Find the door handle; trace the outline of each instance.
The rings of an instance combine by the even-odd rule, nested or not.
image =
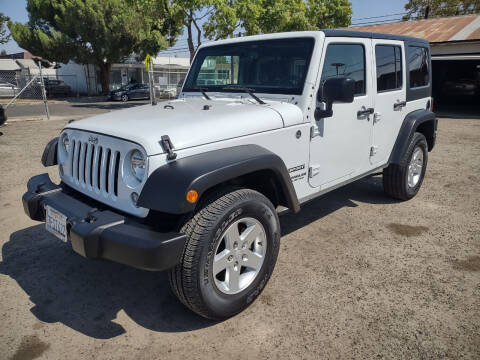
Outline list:
[[[406,101],[402,101],[402,102],[399,101],[393,105],[394,110],[398,110],[406,106]]]
[[[357,113],[357,117],[360,117],[367,116],[374,113],[374,108],[366,108],[368,109],[362,108],[362,110],[359,110]]]

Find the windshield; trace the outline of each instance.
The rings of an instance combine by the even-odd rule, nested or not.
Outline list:
[[[251,88],[254,92],[264,93],[289,94],[298,95],[302,94],[314,44],[314,38],[289,38],[285,39],[243,42],[207,47],[200,50],[195,58],[182,91],[200,91],[199,87],[206,91],[239,92],[235,89],[225,89],[225,87],[232,86]]]

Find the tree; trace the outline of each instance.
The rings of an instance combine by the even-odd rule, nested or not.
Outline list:
[[[475,13],[480,13],[480,0],[410,0],[405,6],[407,13],[403,18],[405,20],[409,20],[421,18],[426,19],[432,17],[439,17],[456,16]]]
[[[186,39],[191,60],[203,38],[215,40],[233,37],[237,31],[250,35],[286,31],[309,30],[336,27],[344,27],[350,25],[352,11],[350,2],[346,0],[169,0],[137,0],[137,3],[146,8],[155,8],[161,12],[168,8],[167,12],[171,14],[174,19],[184,26],[187,33]]]
[[[5,25],[6,25],[9,20],[9,18],[2,13],[0,13],[0,44],[2,44],[7,43],[10,39],[11,34],[8,34],[7,31],[8,31]]]
[[[166,14],[159,14],[155,16],[135,6],[134,0],[27,0],[27,10],[29,14],[29,22],[25,24],[9,22],[9,28],[15,41],[23,48],[38,56],[53,61],[65,63],[71,60],[81,64],[94,64],[99,67],[102,92],[106,94],[109,90],[109,72],[112,64],[121,61],[132,53],[143,54],[148,53],[155,54],[160,50],[173,44],[181,29],[174,26]]]
[[[8,54],[6,50],[4,49],[3,48],[0,52],[0,56],[6,56]]]

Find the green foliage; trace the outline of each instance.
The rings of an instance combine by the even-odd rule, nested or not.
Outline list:
[[[175,0],[135,0],[139,7],[156,11],[167,11],[175,21],[183,25],[187,31],[187,43],[192,58],[196,49],[201,43],[202,36],[212,40],[233,37],[237,31],[249,35],[287,31],[294,31],[338,27],[344,27],[351,24],[351,3],[347,0]]]
[[[242,29],[248,35],[289,31],[316,30],[324,28],[345,27],[351,24],[351,3],[347,0],[238,0],[217,9],[216,13],[204,25],[206,37],[211,39],[227,37],[233,35],[234,31]]]
[[[166,14],[158,14],[153,15],[144,9],[135,6],[134,0],[27,0],[27,8],[29,15],[29,22],[25,24],[9,22],[9,27],[13,37],[20,47],[46,59],[65,63],[71,60],[83,64],[96,64],[100,67],[103,93],[108,91],[108,72],[112,63],[118,62],[133,53],[155,53],[173,43],[181,28],[174,26]]]
[[[480,0],[409,0],[405,7],[408,13],[402,19],[407,20],[422,18],[456,16],[468,14],[479,13],[480,11]]]
[[[8,42],[10,38],[11,35],[9,34],[8,33],[6,26],[5,26],[9,19],[9,18],[2,13],[0,13],[0,44],[3,44]]]

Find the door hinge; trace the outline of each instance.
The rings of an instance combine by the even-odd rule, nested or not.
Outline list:
[[[372,146],[370,149],[370,157],[372,157],[377,154],[378,150],[378,146]]]
[[[319,174],[320,170],[320,166],[317,165],[309,167],[309,178],[313,178],[315,176]]]
[[[374,124],[378,123],[381,119],[381,114],[379,112],[375,112],[373,118],[373,122]]]
[[[320,134],[319,130],[317,126],[311,126],[310,131],[310,138],[313,139],[315,137],[320,135]]]

